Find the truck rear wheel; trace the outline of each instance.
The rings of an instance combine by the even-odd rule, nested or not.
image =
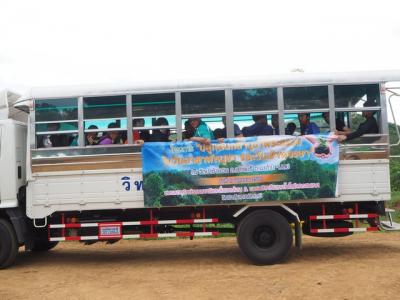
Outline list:
[[[292,246],[293,240],[293,236],[292,231],[288,222],[283,216],[278,213],[271,210],[260,210],[252,212],[248,215],[240,222],[237,233],[237,238],[240,249],[252,262],[258,265],[266,265],[278,263],[286,259]]]
[[[12,226],[8,221],[4,219],[0,219],[0,269],[6,268],[13,264],[16,258],[18,251],[18,245],[16,235],[14,230]]]

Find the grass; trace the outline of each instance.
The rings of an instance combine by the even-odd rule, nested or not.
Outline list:
[[[393,191],[391,194],[391,200],[387,203],[387,207],[390,208],[395,209],[395,212],[392,213],[393,221],[399,223],[400,223],[400,191]]]

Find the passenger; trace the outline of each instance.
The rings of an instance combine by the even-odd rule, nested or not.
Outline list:
[[[78,134],[73,134],[75,135],[72,135],[70,144],[68,145],[72,147],[78,146]]]
[[[101,145],[102,145],[121,144],[122,142],[120,135],[118,131],[108,131],[100,140],[98,144]],[[117,123],[110,123],[108,126],[109,129],[118,128],[119,128]]]
[[[338,136],[338,140],[341,142],[347,140],[351,140],[359,137],[365,134],[374,134],[379,133],[379,128],[376,120],[373,115],[375,113],[372,111],[364,111],[363,110],[362,115],[366,120],[364,122],[360,124],[357,130],[352,132],[348,131],[335,131]]]
[[[86,138],[85,143],[87,145],[98,145],[99,141],[98,134],[97,132],[88,132],[85,137]],[[91,125],[87,128],[90,130],[95,130],[99,128],[95,125]]]
[[[286,128],[285,129],[285,134],[288,135],[294,135],[295,131],[297,127],[295,123],[291,122],[289,123],[288,123]]]
[[[253,118],[254,124],[250,126],[242,128],[243,135],[246,137],[256,136],[269,135],[273,135],[273,130],[271,126],[269,126],[267,120],[266,115],[254,115]]]
[[[39,140],[38,144],[38,148],[45,148],[60,147],[64,147],[69,145],[70,143],[69,139],[70,139],[67,135],[63,134],[48,134],[50,135],[45,135]],[[47,131],[52,132],[61,130],[60,129],[60,124],[58,123],[48,123],[47,126]]]
[[[337,118],[336,118],[335,122],[336,130],[339,131],[345,132],[349,132],[350,130],[341,119]],[[328,112],[324,112],[323,115],[323,117],[327,124],[331,123],[330,122],[330,113]]]
[[[300,124],[301,135],[305,135],[318,134],[320,133],[320,129],[319,128],[315,123],[310,121],[310,114],[308,113],[300,113],[302,114],[298,114],[298,116]]]
[[[195,129],[190,125],[190,121],[188,119],[186,122],[185,120],[184,127],[185,131],[182,134],[182,138],[183,140],[187,140],[194,136]]]
[[[150,137],[150,142],[170,142],[169,138],[170,134],[170,129],[166,128],[168,129],[154,129],[153,132]],[[155,122],[155,126],[168,126],[169,124],[167,119],[163,117],[159,117]]]
[[[143,143],[147,141],[147,142],[150,141],[150,135],[149,130],[143,130],[133,129],[133,140],[134,144],[142,145]],[[133,119],[132,124],[133,127],[144,127],[145,123],[143,118],[139,118],[137,119]],[[126,139],[124,143],[127,144],[128,144],[128,140]]]
[[[271,124],[273,128],[273,131],[274,135],[278,135],[280,134],[279,131],[279,116],[277,114],[273,114],[271,120]]]
[[[199,118],[191,118],[189,119],[190,125],[195,129],[193,137],[190,138],[191,141],[194,141],[205,144],[209,144],[212,142],[210,141],[214,139],[213,131],[209,128],[205,122],[204,122]]]
[[[214,136],[215,140],[216,138],[217,140],[226,138],[226,130],[223,129],[225,128],[218,128],[213,131]]]
[[[226,117],[222,117],[222,121],[224,126],[224,128],[219,128],[214,130],[214,135],[215,139],[227,138],[226,119]],[[241,132],[240,127],[236,124],[234,124],[234,136],[238,138],[239,137],[243,137],[242,130]]]
[[[133,132],[133,140],[136,141],[141,140],[144,142],[146,142],[150,140],[150,134],[149,130],[145,130],[139,129],[141,130],[134,129]],[[144,127],[145,123],[144,119],[142,118],[136,118],[138,119],[133,119],[133,127]]]

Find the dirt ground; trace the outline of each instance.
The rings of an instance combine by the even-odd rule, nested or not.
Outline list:
[[[305,299],[369,299],[373,298],[400,299],[400,233],[365,233],[347,237],[334,239],[305,237],[302,250],[293,249],[289,259],[283,264],[263,267],[251,265],[238,249],[235,238],[183,240],[122,241],[112,245],[107,245],[103,243],[87,246],[74,242],[60,244],[53,250],[47,253],[20,253],[16,265],[9,269],[0,271],[0,299],[178,299]]]

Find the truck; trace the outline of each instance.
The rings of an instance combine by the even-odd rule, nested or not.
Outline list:
[[[1,91],[0,99],[0,269],[13,265],[21,246],[27,251],[49,251],[62,241],[79,241],[86,244],[101,242],[112,243],[122,239],[139,239],[213,237],[225,232],[236,234],[240,251],[256,265],[274,264],[286,260],[293,245],[301,248],[303,234],[319,237],[347,236],[357,232],[399,229],[399,224],[381,219],[389,213],[384,204],[390,199],[388,108],[392,107],[391,98],[398,95],[395,89],[385,89],[385,83],[400,81],[400,71],[311,74],[293,74],[252,79],[199,82],[168,82],[132,85],[34,88],[23,96],[11,91]],[[344,131],[355,132],[368,116],[375,120],[379,131],[364,133],[340,145],[336,140],[339,123]],[[257,126],[259,121],[275,135],[263,136],[250,136],[248,127]],[[202,143],[192,137],[200,134],[199,125],[213,133]],[[322,133],[306,135],[306,127],[312,122]],[[293,123],[297,129],[288,133],[289,123]],[[166,141],[154,141],[154,137],[164,136]],[[107,137],[111,144],[103,144]]]

